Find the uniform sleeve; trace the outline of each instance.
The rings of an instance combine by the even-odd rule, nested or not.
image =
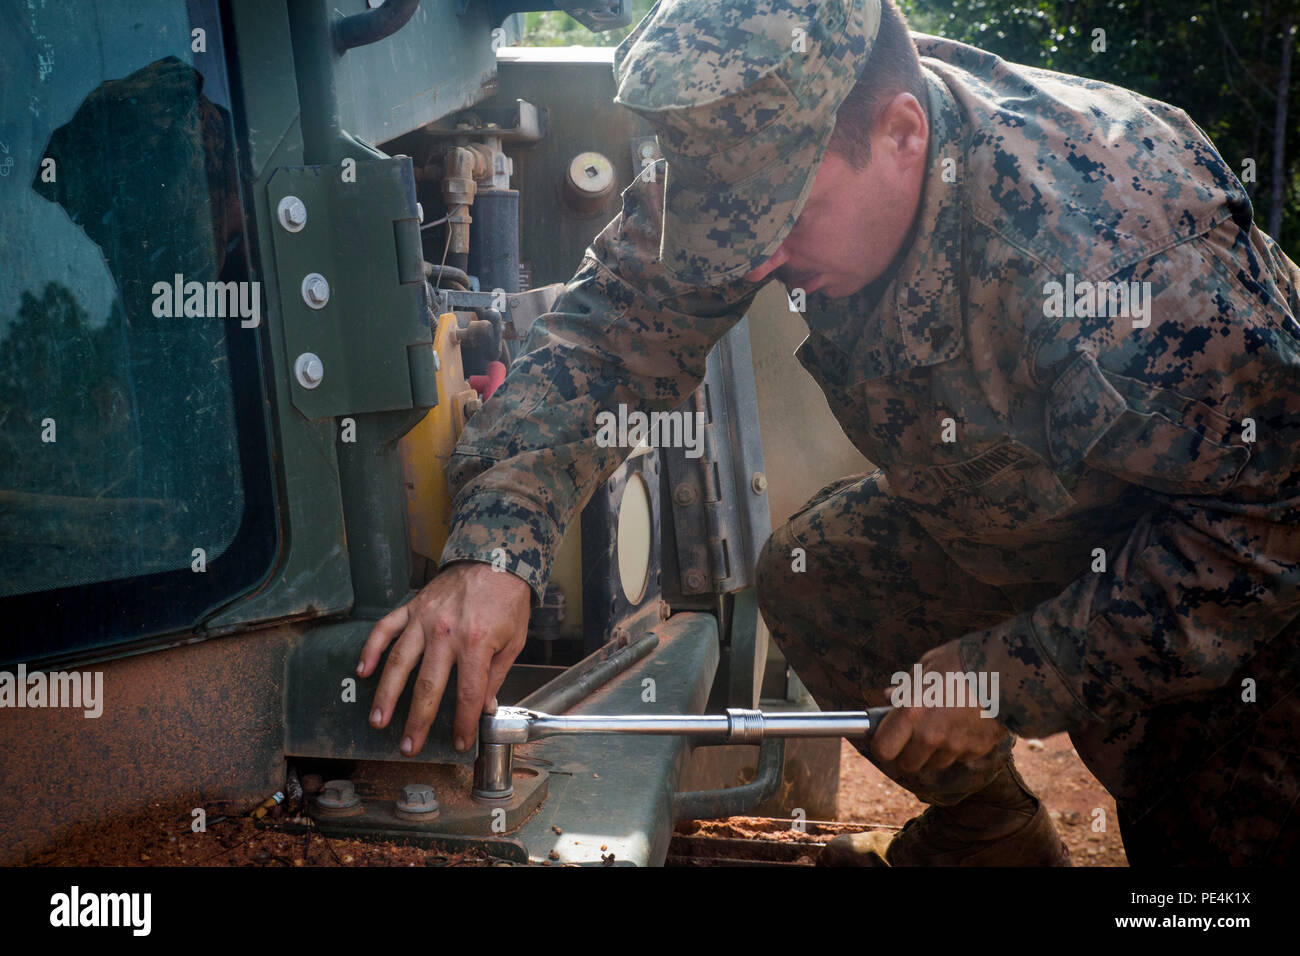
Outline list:
[[[628,411],[669,411],[681,403],[702,382],[710,349],[740,318],[759,287],[742,281],[706,288],[687,286],[668,277],[659,262],[663,164],[659,163],[653,183],[640,178],[624,192],[622,213],[600,233],[551,311],[535,321],[502,386],[469,421],[447,469],[454,499],[450,533],[440,563],[464,560],[492,562],[504,553],[504,567],[529,583],[539,601],[566,527],[597,487],[618,467],[632,449],[597,445],[597,415],[626,404]]]
[[[1130,318],[1079,318],[1064,321],[1038,353],[1055,372],[1046,403],[1048,445],[1059,474],[1074,468],[1097,468],[1147,490],[1151,504],[1117,553],[1106,555],[1106,569],[1082,574],[1064,592],[998,627],[967,635],[959,642],[964,668],[999,672],[1003,723],[1020,735],[1044,736],[1226,686],[1261,649],[1300,615],[1300,329],[1296,319],[1300,272],[1259,229],[1229,220],[1209,233],[1125,271],[1124,281],[1151,281],[1150,325],[1138,328]],[[1250,674],[1261,683],[1270,674]]]

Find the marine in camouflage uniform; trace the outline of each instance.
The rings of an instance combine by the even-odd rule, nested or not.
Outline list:
[[[1115,797],[1131,862],[1262,863],[1294,859],[1298,848],[1300,493],[1300,271],[1254,223],[1245,191],[1202,132],[1182,111],[1106,84],[1011,64],[961,43],[916,36],[928,92],[929,164],[913,240],[888,274],[847,299],[808,296],[809,336],[796,355],[820,385],[846,434],[880,470],[823,489],[770,538],[759,563],[762,612],[784,653],[823,708],[856,709],[931,648],[959,638],[964,668],[1000,675],[1000,723],[1031,738],[1068,730],[1082,759]],[[595,445],[596,414],[622,403],[647,411],[675,408],[703,379],[706,355],[758,292],[742,277],[773,254],[795,221],[829,138],[835,111],[866,59],[879,19],[879,3],[680,2],[659,4],[615,54],[620,101],[654,122],[667,160],[666,176],[628,188],[621,215],[598,236],[552,312],[537,321],[505,384],[471,421],[451,465],[456,517],[442,561],[490,560],[496,547],[540,597],[564,529],[590,494],[620,463],[627,450]],[[890,773],[925,801],[952,806],[1007,771],[1011,737],[985,757],[938,772]],[[1101,281],[1150,292],[1124,315],[1117,287],[1096,298],[1082,291]],[[791,50],[793,28],[807,31],[806,53]],[[1050,282],[1072,291],[1072,301],[1052,303]],[[805,549],[806,571],[794,570],[793,549]]]

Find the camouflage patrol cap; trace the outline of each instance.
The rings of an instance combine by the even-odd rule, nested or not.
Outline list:
[[[771,256],[795,224],[833,131],[835,113],[855,83],[876,38],[881,16],[881,0],[660,0],[615,52],[616,101],[646,117],[656,130],[668,166],[661,254],[665,271],[682,282],[705,285],[741,277]]]

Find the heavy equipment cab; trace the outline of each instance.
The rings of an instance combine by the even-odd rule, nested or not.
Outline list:
[[[559,738],[518,748],[511,798],[476,800],[469,771],[479,752],[450,746],[451,688],[423,752],[408,761],[397,754],[407,695],[385,731],[370,727],[366,711],[378,679],[356,679],[357,653],[376,620],[433,577],[447,532],[450,501],[443,468],[467,419],[483,404],[634,179],[659,153],[649,127],[612,103],[611,50],[519,48],[522,11],[550,6],[537,0],[124,0],[33,5],[0,2],[0,276],[0,668],[105,674],[101,717],[59,708],[0,710],[5,790],[0,843],[19,861],[72,823],[191,793],[253,799],[281,788],[287,771],[353,783],[320,796],[320,826],[355,835],[486,846],[519,863],[559,853],[568,862],[663,863],[675,819],[757,810],[833,815],[839,741],[696,748],[680,737]],[[575,521],[500,700],[558,713],[720,713],[724,707],[811,707],[767,642],[754,597],[753,566],[771,525],[749,325],[742,321],[713,350],[705,381],[684,407],[706,413],[704,455],[648,448],[631,455]],[[620,0],[557,4],[596,30],[622,23]],[[407,784],[433,785],[441,807],[394,809]]]

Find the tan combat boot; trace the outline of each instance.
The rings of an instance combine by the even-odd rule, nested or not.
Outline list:
[[[924,813],[908,822],[889,844],[885,858],[893,866],[1070,866],[1069,852],[1057,834],[1046,808],[1024,783],[1013,763],[1009,763],[988,786],[951,807],[930,806]]]

